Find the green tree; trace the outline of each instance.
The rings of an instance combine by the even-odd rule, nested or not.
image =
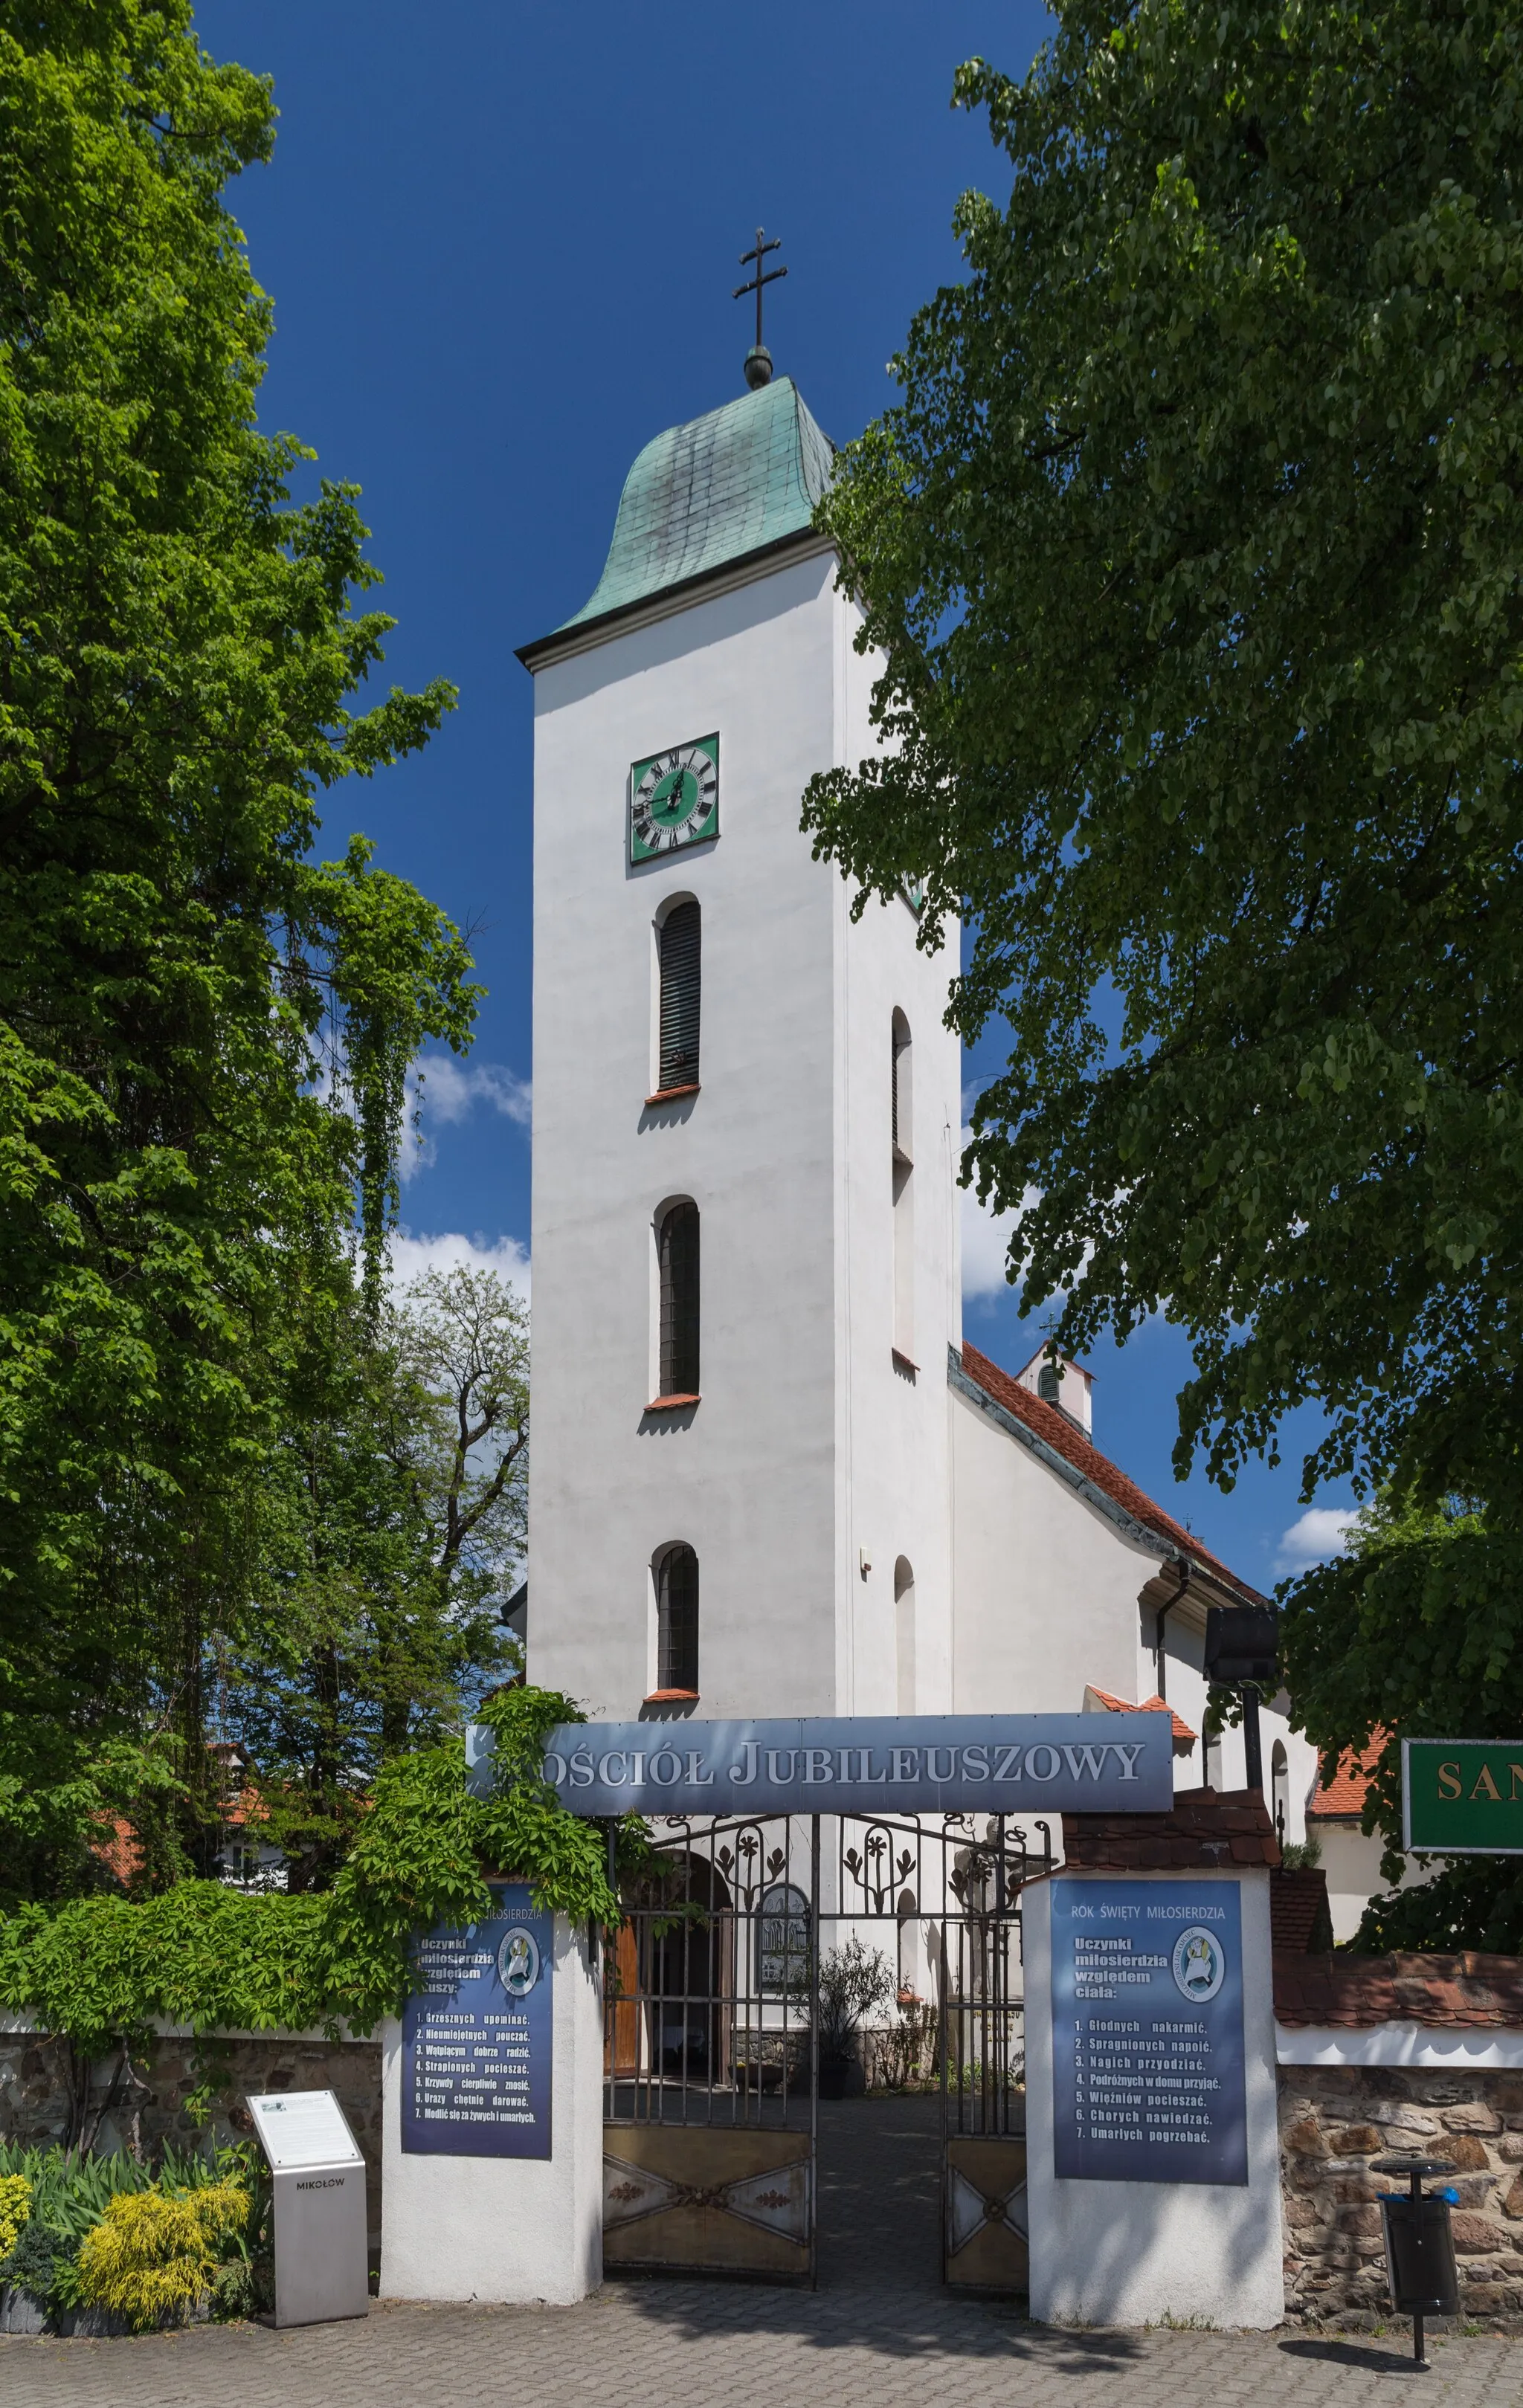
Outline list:
[[[267,1541],[271,1462],[291,1386],[351,1313],[349,1236],[356,1200],[366,1302],[378,1314],[408,1066],[424,1037],[466,1044],[476,996],[459,934],[422,895],[375,867],[362,838],[327,865],[311,858],[321,794],[424,744],[454,697],[443,682],[353,710],[391,622],[356,602],[375,581],[352,487],[326,483],[295,506],[288,486],[310,453],[254,424],[270,313],[222,196],[229,178],[270,154],[275,112],[266,82],[202,53],[184,0],[0,0],[0,1824],[7,1885],[25,1895],[84,1877],[93,1816],[129,1800],[139,1816],[178,1780],[183,1833],[198,1828],[208,1638],[238,1630]]]
[[[956,213],[969,273],[919,313],[898,367],[903,399],[847,452],[823,511],[883,659],[873,704],[884,754],[812,781],[805,825],[869,895],[925,885],[927,945],[959,913],[972,931],[951,1016],[969,1040],[1002,1015],[1013,1038],[1007,1069],[979,1099],[968,1167],[982,1194],[1016,1215],[1011,1267],[1032,1301],[1065,1287],[1064,1348],[1161,1312],[1189,1333],[1198,1370],[1181,1397],[1180,1470],[1199,1449],[1223,1486],[1300,1402],[1319,1398],[1329,1421],[1304,1477],[1386,1481],[1425,1508],[1460,1493],[1487,1509],[1465,1595],[1491,1635],[1471,1662],[1466,1728],[1511,1709],[1523,1622],[1523,1455],[1519,1455],[1523,1247],[1523,889],[1518,877],[1523,400],[1515,368],[1523,328],[1523,22],[1502,0],[1387,0],[1315,7],[1073,0],[1024,84],[975,61],[958,76],[957,100],[983,107],[1014,173],[1007,205],[969,194]],[[1375,1703],[1326,1682],[1299,1614],[1290,1653],[1299,1707],[1323,1742],[1358,1737]],[[1315,1591],[1328,1616],[1348,1611],[1333,1573]]]
[[[489,1686],[520,1660],[501,1616],[522,1562],[526,1527],[528,1334],[526,1307],[496,1274],[460,1266],[422,1275],[384,1310],[378,1332],[355,1314],[347,1349],[323,1359],[309,1420],[288,1426],[280,1452],[284,1509],[243,1641],[226,1653],[219,1699],[222,1722],[255,1756],[264,1836],[288,1852],[292,1886],[325,1885],[349,1848],[382,1765],[407,1751],[439,1744]]]
[[[1351,1532],[1346,1554],[1303,1576],[1288,1596],[1288,1627],[1301,1710],[1331,1754],[1346,1733],[1361,1752],[1379,1733],[1514,1737],[1518,1729],[1516,1614],[1508,1587],[1516,1555],[1504,1537],[1500,1546],[1486,1516],[1468,1500],[1448,1497],[1431,1507],[1384,1490],[1366,1506]],[[1523,1945],[1523,1869],[1515,1861],[1420,1859],[1426,1876],[1419,1886],[1371,1900],[1355,1944],[1363,1949],[1476,1947],[1516,1953]],[[1387,1841],[1382,1870],[1393,1885],[1403,1873],[1400,1749],[1388,1743],[1374,1769],[1363,1821]]]

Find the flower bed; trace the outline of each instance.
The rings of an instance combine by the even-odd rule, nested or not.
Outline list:
[[[207,2156],[165,2149],[156,2171],[122,2154],[95,2157],[13,2144],[0,2146],[0,2276],[6,2329],[144,2331],[199,2318],[247,2315],[272,2300],[268,2182],[256,2149],[244,2142]]]

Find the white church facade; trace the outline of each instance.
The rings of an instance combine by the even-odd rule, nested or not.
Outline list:
[[[522,652],[535,682],[533,1227],[535,1350],[526,1643],[529,1678],[573,1694],[596,1718],[1106,1710],[1161,1698],[1174,1716],[1177,1785],[1243,1785],[1243,1734],[1228,1728],[1207,1755],[1202,1654],[1206,1609],[1255,1595],[1093,1445],[1090,1379],[1074,1365],[1056,1384],[1039,1355],[1011,1377],[962,1337],[959,1244],[960,1048],[943,1022],[957,946],[922,953],[910,898],[852,915],[852,890],[799,830],[800,796],[812,773],[868,754],[874,662],[853,649],[859,618],[812,517],[833,455],[791,380],[783,377],[649,443],[629,471],[600,584],[576,618]],[[1317,1766],[1280,1700],[1263,1717],[1264,1772],[1287,1840],[1300,1840]]]

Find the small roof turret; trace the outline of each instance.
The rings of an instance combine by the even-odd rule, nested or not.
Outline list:
[[[580,629],[806,533],[833,471],[834,447],[814,421],[791,378],[783,376],[691,422],[668,429],[644,446],[626,477],[608,557],[594,594],[554,636]],[[520,654],[532,666],[539,643]]]

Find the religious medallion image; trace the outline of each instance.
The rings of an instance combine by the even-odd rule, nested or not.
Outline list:
[[[629,858],[633,865],[715,838],[718,833],[718,734],[683,743],[630,766]]]
[[[523,1999],[535,1985],[540,1971],[539,1950],[532,1934],[522,1926],[514,1926],[503,1936],[497,1957],[499,1977],[506,1993],[515,1999]]]
[[[1173,1980],[1182,1996],[1194,2002],[1203,2003],[1214,1998],[1221,1987],[1226,1972],[1226,1957],[1220,1942],[1213,1932],[1201,1927],[1193,1927],[1181,1933],[1172,1950],[1171,1962]]]

